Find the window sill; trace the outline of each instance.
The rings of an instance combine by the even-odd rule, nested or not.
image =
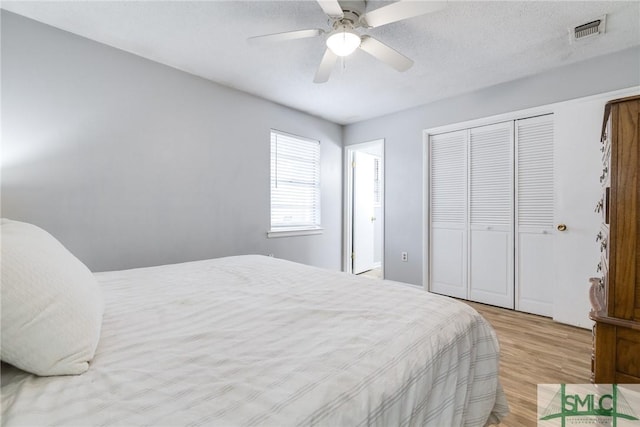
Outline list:
[[[323,234],[323,228],[319,228],[297,229],[293,228],[291,229],[273,230],[267,231],[267,237],[269,238],[292,237],[296,236],[313,235]]]

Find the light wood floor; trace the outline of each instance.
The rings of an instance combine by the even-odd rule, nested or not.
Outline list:
[[[537,398],[537,384],[550,383],[590,383],[591,331],[557,323],[547,318],[465,301],[472,306],[490,322],[496,331],[501,346],[500,379],[509,403],[511,412],[499,426],[505,427],[526,426],[536,426]]]
[[[377,279],[382,279],[382,272],[381,268],[374,268],[374,269],[363,272],[358,274],[360,276],[369,277]]]

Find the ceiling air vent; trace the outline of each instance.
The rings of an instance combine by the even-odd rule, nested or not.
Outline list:
[[[604,16],[589,22],[579,25],[573,28],[572,33],[572,40],[576,41],[595,36],[600,34],[604,34],[605,31],[606,15],[602,15]]]

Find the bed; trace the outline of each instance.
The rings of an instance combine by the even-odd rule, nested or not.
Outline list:
[[[493,329],[478,313],[465,304],[404,284],[355,276],[259,255],[249,255],[94,274],[104,301],[99,339],[87,370],[79,375],[37,376],[2,362],[2,424],[8,426],[38,425],[119,426],[150,425],[191,426],[276,426],[301,425],[348,426],[482,426],[497,422],[509,411],[498,378],[499,346]]]

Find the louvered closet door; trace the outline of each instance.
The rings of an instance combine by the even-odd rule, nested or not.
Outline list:
[[[553,252],[554,236],[553,232],[554,218],[554,203],[553,114],[516,121],[516,237],[516,310],[552,317],[553,311],[554,268]]]
[[[460,298],[467,298],[466,264],[467,256],[466,231],[466,198],[467,162],[466,158],[467,146],[467,130],[431,136],[429,141],[430,165],[430,240],[429,257],[430,291]]]
[[[513,122],[509,122],[470,129],[469,156],[469,299],[480,302],[508,308],[514,308],[513,240]]]

